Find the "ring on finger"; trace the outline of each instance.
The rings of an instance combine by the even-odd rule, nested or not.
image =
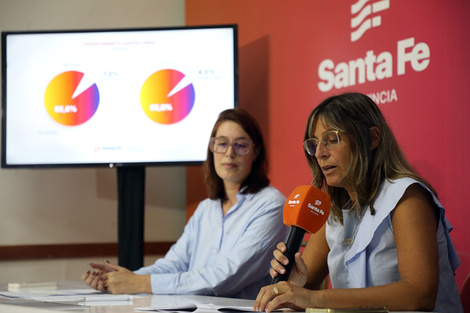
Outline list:
[[[279,293],[279,291],[277,287],[273,287],[273,288],[275,295],[278,295]]]

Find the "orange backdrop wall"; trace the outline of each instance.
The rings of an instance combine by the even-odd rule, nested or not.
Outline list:
[[[299,184],[310,184],[311,176],[303,155],[302,142],[306,120],[312,108],[329,95],[350,91],[357,91],[368,94],[375,99],[384,113],[405,153],[413,165],[437,189],[441,201],[446,208],[447,216],[455,228],[451,235],[462,263],[457,272],[457,282],[460,288],[470,268],[470,212],[467,195],[470,184],[470,49],[470,4],[463,0],[450,1],[440,0],[377,0],[367,1],[325,0],[288,2],[276,0],[188,0],[186,4],[186,25],[239,24],[239,92],[240,106],[251,112],[260,123],[267,141],[271,183],[287,195]],[[188,215],[206,194],[202,185],[202,167],[188,167],[187,174]]]

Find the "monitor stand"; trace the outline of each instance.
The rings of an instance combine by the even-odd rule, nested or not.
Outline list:
[[[145,166],[117,166],[118,201],[118,264],[132,271],[143,267],[144,243],[144,217],[145,195]]]

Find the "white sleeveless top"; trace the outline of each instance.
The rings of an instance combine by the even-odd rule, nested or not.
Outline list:
[[[422,185],[432,196],[435,203],[440,209],[440,221],[438,227],[437,234],[439,253],[439,286],[435,309],[435,312],[463,313],[458,290],[454,275],[456,269],[460,264],[457,254],[450,238],[449,233],[453,228],[445,217],[445,211],[441,204],[438,200],[426,186],[409,177],[391,181],[385,181],[375,202],[374,207],[376,211],[375,215],[371,215],[369,207],[365,208],[363,217],[358,219],[347,210],[343,210],[343,216],[344,226],[334,220],[331,215],[326,226],[326,237],[330,250],[328,257],[328,267],[333,288],[360,288],[383,285],[394,282],[400,281],[396,248],[390,213],[392,212],[408,187],[415,183]]]

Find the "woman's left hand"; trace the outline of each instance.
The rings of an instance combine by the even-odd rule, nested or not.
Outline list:
[[[303,310],[308,307],[314,307],[311,298],[314,292],[310,290],[297,286],[284,281],[276,284],[262,287],[254,303],[253,310],[256,311],[265,311],[268,313],[276,309],[283,308],[290,308],[296,310],[296,311]]]
[[[103,275],[103,283],[107,290],[113,294],[122,294],[126,293],[130,294],[143,293],[151,293],[150,281],[150,277],[147,275],[137,275],[131,271],[125,268],[111,263],[107,263],[107,266],[114,271],[107,273]]]

